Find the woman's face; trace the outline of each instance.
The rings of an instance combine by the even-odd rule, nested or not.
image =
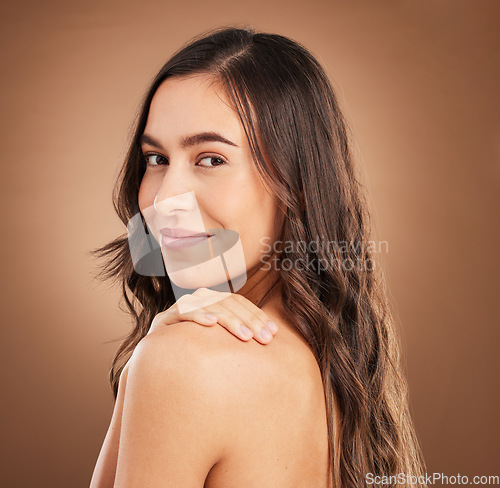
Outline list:
[[[163,257],[169,277],[179,287],[193,289],[223,284],[240,277],[232,283],[235,292],[245,283],[247,271],[263,266],[262,258],[274,241],[276,234],[277,200],[265,187],[254,164],[243,127],[225,92],[217,84],[209,85],[213,78],[203,75],[189,77],[169,78],[160,85],[152,100],[146,126],[141,141],[141,147],[147,163],[138,196],[140,210],[156,240],[161,245]],[[203,234],[197,237],[187,238],[188,234]]]

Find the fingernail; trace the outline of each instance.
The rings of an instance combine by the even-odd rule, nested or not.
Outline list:
[[[266,340],[272,338],[272,335],[270,331],[265,327],[261,330],[261,337]]]
[[[270,330],[272,333],[276,333],[278,331],[278,327],[276,323],[273,321],[268,321],[266,325]]]
[[[217,320],[217,316],[214,315],[210,313],[206,313],[205,318],[210,321],[212,321]]]
[[[240,328],[243,336],[246,338],[249,338],[253,335],[251,331],[248,327],[243,324],[242,324]]]

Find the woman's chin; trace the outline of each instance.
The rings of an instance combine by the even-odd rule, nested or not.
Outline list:
[[[200,265],[167,273],[171,283],[180,288],[191,290],[195,290],[201,288],[209,288],[215,291],[226,292],[235,292],[241,288],[246,282],[246,273],[243,269],[243,273],[235,277],[232,277],[229,284],[228,277],[223,268],[218,269],[213,266],[209,267]]]
[[[225,283],[228,290],[220,290],[223,291],[230,291],[227,282],[221,282],[216,279],[210,279],[210,277],[200,277],[200,275],[182,272],[169,273],[169,278],[173,284],[177,287],[190,290],[190,289],[195,290],[199,288],[213,288],[217,286],[223,288]]]

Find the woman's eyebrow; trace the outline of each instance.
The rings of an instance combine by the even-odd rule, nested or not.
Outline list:
[[[187,147],[196,145],[205,142],[219,142],[227,144],[235,147],[239,147],[238,145],[224,137],[220,134],[212,131],[213,132],[204,132],[184,137],[180,139],[180,145],[183,149]],[[156,139],[149,135],[145,133],[143,133],[140,138],[140,144],[146,144],[157,147],[162,150],[166,150],[162,146]]]

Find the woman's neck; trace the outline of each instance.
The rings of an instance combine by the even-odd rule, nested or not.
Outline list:
[[[276,276],[269,271],[261,269],[263,267],[257,267],[253,270],[249,270],[247,274],[247,280],[243,286],[243,287],[236,291],[235,292],[251,301],[254,305],[259,306],[264,299],[266,304],[277,299],[280,296],[279,291],[279,283]]]

